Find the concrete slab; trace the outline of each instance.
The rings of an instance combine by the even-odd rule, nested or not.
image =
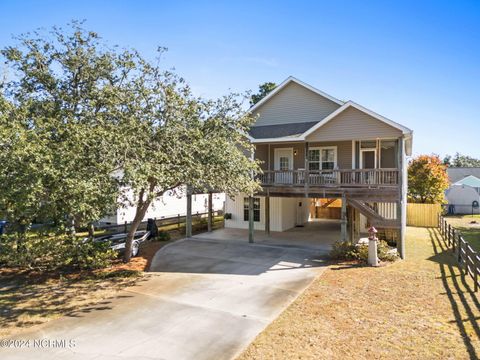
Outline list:
[[[101,308],[77,317],[66,317],[50,322],[38,330],[27,332],[18,337],[24,339],[62,339],[74,341],[74,346],[65,348],[0,348],[0,358],[11,359],[184,359],[231,359],[244,349],[260,331],[281,313],[310,283],[324,268],[323,253],[304,249],[213,240],[190,239],[182,240],[165,247],[156,254],[148,278],[137,285],[119,293],[117,297],[106,302]]]
[[[340,239],[340,220],[335,220],[316,219],[300,227],[296,227],[283,232],[271,232],[268,237],[264,231],[254,231],[254,242],[259,244],[270,245],[278,245],[286,247],[309,249],[328,253],[331,249],[333,243]],[[209,233],[202,233],[194,236],[193,238],[202,239],[209,239],[222,240],[226,242],[239,242],[243,243],[248,241],[248,229],[226,228],[222,228]]]

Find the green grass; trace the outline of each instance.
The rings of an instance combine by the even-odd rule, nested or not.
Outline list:
[[[463,237],[476,251],[480,252],[480,215],[476,214],[474,215],[463,215],[447,216],[446,219],[449,224],[454,227],[460,231]],[[470,223],[477,220],[478,224]]]

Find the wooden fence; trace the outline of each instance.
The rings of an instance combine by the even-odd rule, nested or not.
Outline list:
[[[480,257],[478,254],[462,236],[459,230],[451,226],[443,216],[439,215],[438,220],[438,225],[439,231],[442,236],[447,248],[451,249],[458,263],[460,270],[466,275],[470,275],[474,282],[474,291],[477,292],[479,287]]]
[[[412,203],[407,203],[407,226],[430,227],[438,227],[438,218],[442,211],[441,204],[432,204]]]
[[[155,218],[154,220],[159,230],[169,230],[176,229],[180,230],[186,226],[186,215],[178,215],[172,217],[157,219]],[[126,222],[122,224],[106,225],[95,226],[96,230],[105,230],[108,234],[125,233],[129,230],[131,226],[131,222]],[[207,222],[208,212],[204,213],[200,213],[196,212],[198,213],[192,214],[192,226],[194,230],[199,227],[206,226]],[[216,221],[216,217],[223,215],[223,211],[212,211],[212,226],[216,223],[223,222],[223,216],[221,221]],[[147,230],[147,220],[139,225],[138,230]]]

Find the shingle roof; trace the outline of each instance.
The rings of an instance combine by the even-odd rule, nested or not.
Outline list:
[[[258,126],[254,126],[250,129],[249,133],[253,138],[258,139],[272,138],[281,137],[292,136],[292,137],[301,135],[306,131],[319,122],[304,122],[302,123],[295,123],[274,125]]]
[[[455,183],[471,175],[480,179],[480,168],[476,168],[454,167],[450,167],[448,168],[447,169],[447,173],[449,177],[451,183]]]

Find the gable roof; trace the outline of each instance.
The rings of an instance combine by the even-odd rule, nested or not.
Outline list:
[[[449,177],[451,183],[455,183],[471,175],[475,177],[480,179],[480,168],[476,168],[472,167],[471,168],[463,167],[448,167],[447,169],[447,173]]]
[[[344,102],[318,89],[317,89],[310,85],[292,76],[290,76],[276,87],[262,99],[251,107],[248,111],[252,113],[268,101],[289,84],[293,82],[301,86],[306,88],[311,91],[332,101],[339,105],[343,105]]]
[[[454,185],[466,185],[475,188],[480,188],[480,179],[477,177],[472,175],[468,175],[468,176],[454,183]]]
[[[260,126],[253,126],[250,132],[250,136],[253,142],[278,141],[304,141],[306,137],[329,122],[348,108],[354,108],[365,113],[370,116],[390,126],[399,130],[405,135],[411,137],[412,130],[404,126],[366,108],[352,101],[344,102],[333,97],[299,80],[292,76],[290,76],[260,101],[250,108],[248,112],[252,113],[268,101],[289,84],[293,82],[310,90],[340,105],[341,106],[323,119],[308,126],[309,123],[303,123],[276,125]],[[255,128],[261,128],[256,131]],[[281,129],[284,126],[284,130]]]

